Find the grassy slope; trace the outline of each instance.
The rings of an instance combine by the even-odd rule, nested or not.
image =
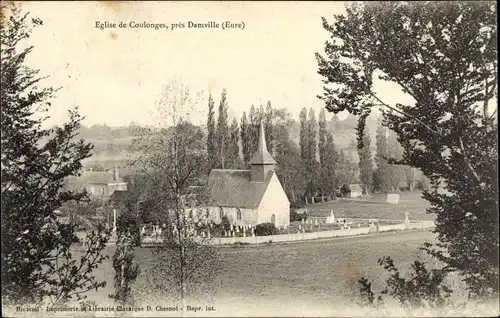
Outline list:
[[[354,218],[364,218],[385,219],[404,220],[405,216],[405,212],[409,212],[409,216],[410,220],[434,220],[434,215],[427,214],[425,210],[429,207],[428,202],[422,199],[420,192],[407,192],[400,195],[400,200],[398,204],[390,204],[385,201],[386,195],[376,195],[368,201],[354,201],[342,200],[334,201],[312,205],[308,208],[308,213],[313,216],[328,216],[332,210],[336,218],[341,218],[345,217]]]
[[[325,306],[332,308],[343,306],[358,293],[357,280],[363,275],[374,281],[375,289],[380,290],[382,279],[387,273],[377,265],[377,259],[385,255],[392,256],[404,273],[414,259],[429,260],[418,248],[426,241],[434,241],[434,235],[428,231],[409,231],[411,232],[389,233],[357,237],[267,246],[228,247],[220,248],[223,266],[222,272],[218,279],[220,284],[216,305],[221,311],[244,306],[273,309],[283,303],[298,307]],[[148,294],[139,296],[150,300],[155,291],[145,285],[147,270],[154,262],[149,249],[139,248],[136,252],[142,271],[134,288]],[[98,278],[107,280],[108,284],[106,288],[89,296],[102,304],[112,290],[112,281],[113,273],[110,260],[96,271]],[[108,247],[108,253],[112,254],[114,247]],[[227,314],[237,314],[237,312],[227,312]],[[154,278],[161,280],[160,275]]]

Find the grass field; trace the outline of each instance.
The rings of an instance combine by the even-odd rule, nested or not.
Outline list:
[[[222,260],[222,271],[218,278],[219,285],[215,305],[218,309],[218,314],[233,315],[243,314],[237,308],[244,308],[251,310],[244,315],[260,315],[264,313],[273,313],[280,307],[278,315],[298,315],[296,311],[283,311],[301,307],[305,312],[319,308],[335,309],[346,306],[358,293],[357,280],[363,276],[373,281],[375,290],[381,290],[383,279],[387,273],[377,265],[377,259],[383,256],[392,256],[398,266],[404,274],[413,260],[418,259],[425,261],[430,261],[424,253],[418,249],[425,242],[434,242],[434,235],[431,231],[421,231],[391,233],[286,244],[219,248],[220,256]],[[111,260],[107,260],[97,271],[98,278],[107,280],[107,287],[88,296],[101,304],[107,300],[107,295],[113,291]],[[153,266],[155,261],[149,249],[139,248],[135,251],[142,270],[134,288],[144,291],[144,286],[149,267]],[[136,295],[142,299],[152,299],[154,291],[150,289],[146,294]],[[111,255],[115,248],[111,246],[106,251]]]
[[[398,204],[390,204],[386,202],[386,195],[379,194],[370,199],[365,201],[359,200],[354,201],[350,200],[338,200],[310,205],[307,209],[309,214],[313,216],[328,216],[332,210],[336,218],[361,218],[376,219],[399,220],[404,220],[405,216],[405,212],[408,212],[410,220],[434,220],[434,215],[426,214],[426,208],[430,207],[428,202],[421,198],[421,192],[405,192],[400,195],[400,199]]]

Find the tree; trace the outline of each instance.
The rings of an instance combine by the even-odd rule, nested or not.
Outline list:
[[[247,119],[246,112],[244,112],[241,119],[240,126],[240,134],[242,147],[243,159],[244,164],[247,165],[249,164],[252,155],[250,150],[251,148],[250,141],[251,143],[250,137],[251,139],[250,132],[250,126]]]
[[[112,299],[114,299],[117,304],[121,306],[131,306],[133,303],[133,298],[131,286],[135,281],[139,273],[139,266],[135,258],[133,245],[129,243],[135,239],[125,234],[119,236],[113,260],[113,267],[115,271],[114,284],[115,292],[108,296]]]
[[[229,143],[226,155],[227,157],[226,162],[227,160],[227,167],[231,169],[236,169],[240,167],[241,163],[240,155],[239,140],[239,134],[240,134],[237,120],[234,118],[232,123],[229,129],[229,134],[230,136]]]
[[[226,91],[227,90],[223,89],[219,106],[218,115],[216,138],[217,142],[218,163],[218,167],[223,169],[227,166],[226,159],[226,153],[228,149],[230,140],[227,115],[228,107],[226,99]]]
[[[72,259],[72,246],[79,241],[71,224],[63,224],[54,213],[66,202],[83,200],[87,193],[74,191],[65,187],[67,176],[79,175],[83,160],[91,156],[92,145],[76,139],[82,118],[76,109],[69,112],[69,121],[60,127],[45,129],[41,127],[47,117],[43,116],[50,106],[50,100],[55,97],[56,90],[50,87],[40,88],[42,78],[37,76],[38,71],[25,66],[25,59],[33,50],[32,46],[20,49],[22,43],[30,37],[33,27],[42,25],[42,21],[22,13],[17,4],[2,2],[0,21],[1,55],[1,86],[0,93],[1,115],[1,216],[2,246],[1,250],[2,270],[2,302],[6,305],[59,305],[74,299],[82,299],[87,291],[105,286],[105,282],[97,282],[92,272],[105,258],[100,254],[106,244],[107,236],[94,232],[89,237],[80,261]]]
[[[319,130],[318,131],[318,148],[319,154],[320,184],[320,188],[323,196],[328,192],[327,188],[329,183],[333,181],[328,179],[326,164],[328,155],[326,151],[326,134],[327,136],[325,110],[321,109],[319,116],[318,123]]]
[[[445,264],[444,271],[457,271],[464,276],[471,299],[499,295],[499,270],[497,146],[498,124],[495,111],[491,113],[489,106],[497,94],[497,31],[495,2],[377,2],[368,4],[356,4],[349,7],[345,15],[336,16],[330,25],[324,18],[323,25],[333,38],[325,46],[326,57],[317,54],[320,74],[336,89],[325,87],[322,97],[328,110],[336,113],[345,110],[360,117],[357,134],[362,134],[363,121],[374,107],[382,107],[384,125],[395,132],[404,150],[403,159],[396,163],[405,164],[420,169],[429,179],[433,187],[422,195],[432,205],[427,211],[436,215],[435,231],[438,235],[438,243],[434,246],[427,245],[425,250]],[[390,105],[373,91],[373,77],[378,75],[383,80],[397,84],[414,100],[413,104]],[[439,187],[445,187],[450,194],[446,195],[438,192]]]
[[[263,118],[265,131],[266,143],[271,154],[273,153],[274,142],[273,120],[274,116],[273,111],[270,100],[269,102],[268,100],[266,108],[265,113],[263,111]]]
[[[250,137],[250,159],[256,151],[257,149],[259,136],[260,116],[260,112],[256,111],[254,106],[252,105],[249,113],[250,119],[249,135]]]
[[[217,142],[216,135],[216,127],[214,109],[214,102],[211,94],[210,93],[208,105],[209,109],[207,121],[207,132],[208,130],[207,139],[207,147],[208,169],[208,173],[217,166],[217,150],[216,146]]]
[[[391,187],[391,168],[388,162],[388,157],[389,149],[388,151],[387,133],[387,129],[380,124],[379,124],[377,129],[376,140],[376,146],[377,148],[375,157],[376,169],[374,181],[376,189],[380,191],[388,191]]]
[[[369,133],[367,128],[365,125],[365,129],[362,148],[358,149],[359,160],[360,178],[364,191],[367,195],[370,192],[372,184],[373,172],[373,162],[372,155],[370,147],[371,142]]]
[[[337,174],[338,164],[339,160],[339,156],[335,147],[332,133],[327,133],[326,137],[325,146],[324,172],[325,176],[326,184],[324,184],[325,190],[327,194],[334,196],[336,187],[339,184]]]
[[[279,164],[276,168],[277,175],[290,201],[295,203],[296,199],[296,193],[302,193],[303,191],[305,182],[302,173],[302,164],[300,156],[300,151],[295,142],[291,138],[287,126],[294,122],[289,113],[284,108],[279,110],[275,110],[276,122],[274,127],[275,137],[275,159]]]
[[[150,179],[148,193],[155,205],[155,210],[159,211],[164,218],[159,222],[163,226],[161,242],[152,252],[155,257],[161,259],[152,267],[144,270],[155,274],[145,276],[153,278],[147,283],[163,294],[164,298],[179,302],[179,306],[185,306],[187,301],[199,293],[207,293],[213,291],[215,278],[219,270],[217,250],[204,243],[199,234],[207,230],[207,222],[205,204],[205,196],[201,193],[192,193],[189,187],[195,185],[203,172],[204,151],[203,140],[203,130],[184,120],[183,114],[191,111],[197,106],[197,98],[193,98],[188,87],[178,82],[174,81],[166,85],[158,105],[158,112],[161,126],[153,128],[145,128],[136,138],[141,154],[135,165]],[[156,279],[159,273],[161,280]]]
[[[311,177],[309,171],[310,171],[309,158],[310,158],[309,151],[310,150],[309,143],[309,131],[307,117],[307,109],[303,108],[300,113],[299,117],[300,123],[300,138],[299,142],[301,161],[301,174],[304,180],[304,184],[303,195],[308,196],[309,192],[310,183],[309,181]]]

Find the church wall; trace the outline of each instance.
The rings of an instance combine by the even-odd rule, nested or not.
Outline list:
[[[273,213],[275,216],[276,226],[289,225],[290,221],[290,203],[288,199],[276,174],[274,173],[267,188],[267,189],[259,206],[259,216],[258,223],[262,223],[271,222],[272,217]]]
[[[228,207],[222,207],[223,215],[227,216],[231,224],[238,225],[256,225],[258,220],[257,219],[258,209],[251,209]],[[221,223],[221,217],[220,213],[221,209],[220,207],[210,207],[209,209],[211,218],[217,223]],[[241,212],[241,219],[238,219],[238,210],[242,211]]]

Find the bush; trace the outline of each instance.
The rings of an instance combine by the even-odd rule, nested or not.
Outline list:
[[[302,214],[301,214],[297,212],[293,209],[290,212],[290,221],[301,221],[303,219],[307,220],[308,217],[306,213]]]
[[[129,233],[132,238],[132,242],[133,246],[140,246],[141,242],[140,228],[139,219],[135,214],[128,212],[119,215],[117,222],[117,230],[118,238]]]
[[[272,223],[260,223],[262,224],[258,224],[255,228],[255,235],[258,236],[262,236],[275,235],[277,232],[277,230],[274,224]]]

